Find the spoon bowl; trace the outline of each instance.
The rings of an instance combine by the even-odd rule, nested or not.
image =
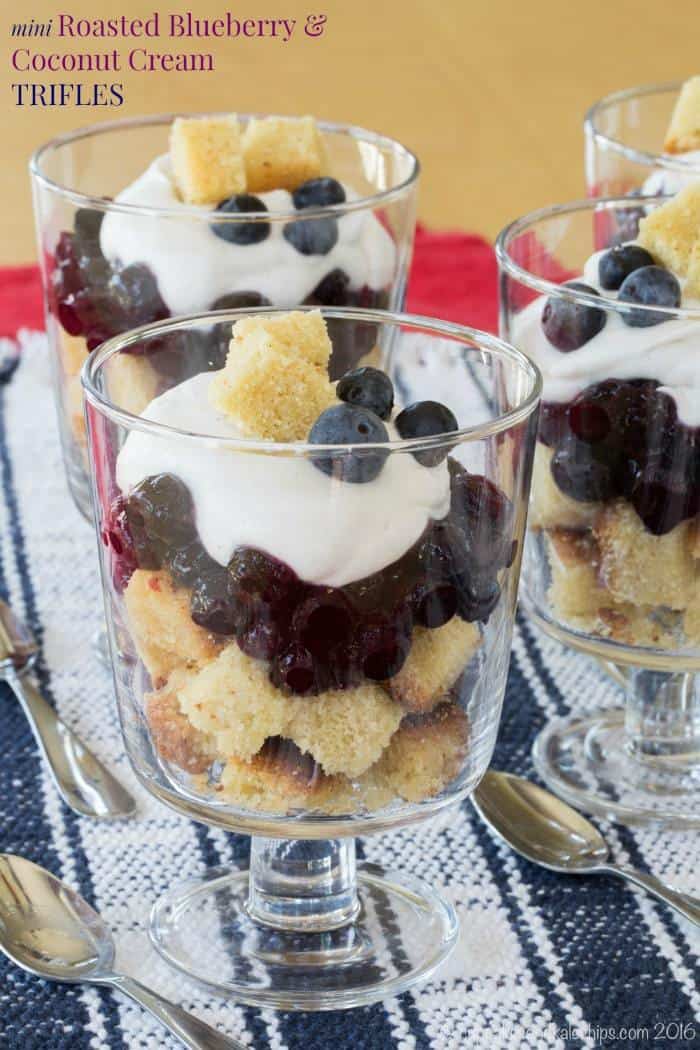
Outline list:
[[[25,971],[48,980],[67,983],[85,982],[115,988],[148,1010],[191,1050],[244,1050],[243,1044],[224,1035],[133,979],[114,970],[115,948],[111,932],[99,914],[77,893],[49,872],[23,857],[0,853],[0,951]]]
[[[50,873],[21,857],[3,855],[0,859],[0,949],[21,968],[35,975],[55,981],[72,982],[86,981],[110,972],[114,959],[114,947],[110,932],[101,918],[80,896]]]
[[[474,794],[473,801],[475,808],[490,827],[509,845],[528,860],[555,871],[564,872],[578,871],[584,873],[594,869],[609,859],[609,848],[597,828],[577,811],[548,791],[525,779],[514,775],[488,770]]]
[[[609,874],[624,878],[666,903],[696,925],[700,926],[700,900],[670,887],[654,876],[625,866],[611,863],[609,847],[602,835],[594,825],[565,802],[532,782],[512,774],[489,769],[472,795],[472,804],[479,815],[500,839],[528,860],[553,871],[568,874]]]

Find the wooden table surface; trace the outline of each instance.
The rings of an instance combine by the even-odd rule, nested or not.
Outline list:
[[[699,72],[700,4],[695,0],[678,0],[668,5],[645,0],[439,0],[327,0],[312,9],[296,0],[269,6],[245,1],[229,7],[235,17],[295,16],[300,23],[290,43],[270,39],[228,40],[148,40],[151,51],[208,51],[215,56],[213,73],[48,74],[49,80],[123,80],[126,99],[121,109],[16,107],[11,83],[43,78],[40,74],[16,73],[6,66],[3,161],[0,174],[4,221],[0,263],[24,261],[34,257],[34,235],[26,165],[32,150],[46,139],[69,128],[115,117],[174,110],[222,109],[305,113],[377,129],[400,139],[416,151],[424,165],[419,208],[421,218],[436,227],[478,230],[491,237],[509,220],[534,207],[583,195],[581,119],[589,103],[610,91],[635,84],[681,78]],[[116,12],[143,18],[155,10],[147,3],[125,0],[118,5],[76,0],[65,8],[77,17],[111,16]],[[113,40],[60,40],[56,36],[21,42],[37,51],[104,51],[116,46]],[[310,10],[328,14],[325,33],[315,40],[304,36],[301,28]],[[57,14],[56,0],[36,0],[28,10],[37,21]],[[200,18],[221,16],[226,7],[206,2],[189,5]],[[8,57],[16,44],[10,37],[11,5],[5,6]],[[184,12],[188,5],[172,3],[160,13]],[[142,41],[118,41],[123,52]]]

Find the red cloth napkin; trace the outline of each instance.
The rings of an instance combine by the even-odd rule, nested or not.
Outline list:
[[[492,247],[482,237],[458,232],[432,232],[419,225],[416,234],[415,250],[408,291],[408,311],[464,324],[494,332],[497,327],[497,269]],[[41,329],[44,324],[41,285],[38,266],[0,267],[0,336],[14,337],[20,328]]]

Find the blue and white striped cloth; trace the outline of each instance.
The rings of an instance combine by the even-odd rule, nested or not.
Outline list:
[[[0,393],[0,591],[29,623],[44,647],[38,675],[43,691],[96,752],[112,766],[139,799],[139,819],[115,826],[78,819],[62,805],[47,775],[18,704],[0,687],[0,850],[26,855],[74,885],[101,911],[116,933],[119,965],[257,1050],[357,1050],[501,1048],[700,1046],[700,995],[697,984],[700,935],[663,906],[611,879],[561,877],[530,865],[491,838],[466,803],[422,828],[375,836],[361,843],[361,855],[374,862],[403,869],[441,885],[461,917],[461,938],[455,952],[430,983],[385,1004],[344,1013],[286,1014],[243,1007],[213,998],[169,971],[150,947],[144,929],[151,904],[170,885],[247,853],[247,839],[189,823],[160,805],[138,786],[122,750],[110,679],[93,659],[89,640],[102,614],[93,535],[70,503],[62,469],[43,337],[25,335],[21,366]],[[97,989],[43,984],[0,959],[0,1047],[4,1050],[121,1050],[125,1048],[174,1048],[176,1044],[140,1009]],[[616,688],[586,659],[566,652],[522,623],[516,633],[508,691],[494,766],[532,775],[529,753],[534,734],[551,716],[617,702]],[[700,842],[697,835],[606,828],[616,858],[662,875],[689,892],[699,892]]]

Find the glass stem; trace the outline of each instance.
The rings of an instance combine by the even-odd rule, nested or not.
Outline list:
[[[700,683],[697,675],[689,673],[674,673],[644,669],[631,669],[627,678],[626,731],[631,749],[641,760],[666,772],[685,772],[700,766]]]
[[[350,838],[323,840],[281,840],[254,836],[251,841],[249,896],[247,906],[248,913],[254,921],[283,930],[315,932],[337,929],[353,922],[361,909],[357,893],[355,841]]]

